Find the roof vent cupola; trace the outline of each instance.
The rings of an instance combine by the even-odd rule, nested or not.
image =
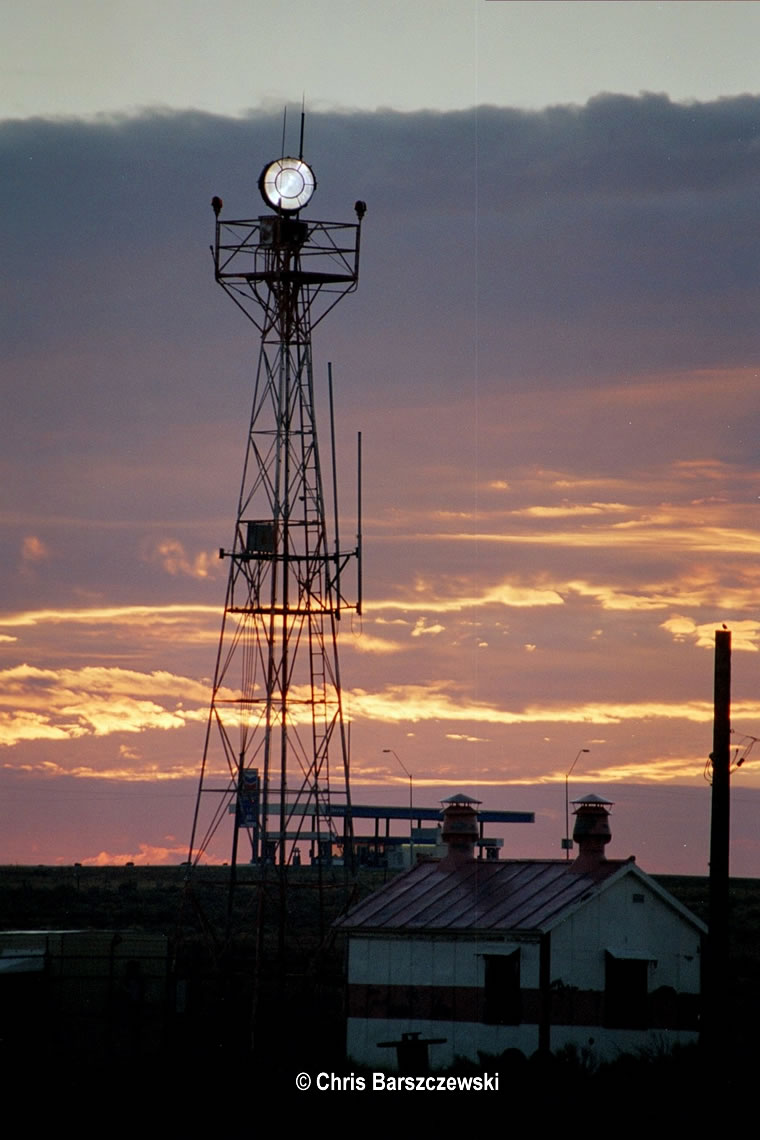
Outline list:
[[[575,820],[573,832],[573,841],[578,844],[579,851],[572,868],[582,872],[592,871],[606,863],[605,846],[611,841],[611,832],[609,824],[609,810],[613,805],[613,801],[606,800],[594,794],[589,794],[573,801]]]
[[[442,801],[443,809],[443,818],[441,840],[448,845],[447,862],[473,861],[475,846],[479,837],[478,815],[476,806],[482,802],[462,794],[458,794]]]

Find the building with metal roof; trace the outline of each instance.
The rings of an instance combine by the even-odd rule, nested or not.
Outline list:
[[[474,802],[455,796],[444,811],[443,834],[449,853],[440,861],[421,862],[353,908],[336,925],[348,935],[348,1005],[347,1050],[352,1061],[384,1067],[393,1061],[386,1046],[392,1040],[431,1040],[431,1065],[441,1068],[461,1055],[477,1061],[478,1053],[499,1054],[514,1047],[526,1054],[573,1045],[605,1058],[653,1044],[669,1046],[697,1040],[703,924],[630,859],[607,860],[604,850],[610,838],[608,802],[592,795],[577,803],[574,837],[580,852],[575,860],[478,860],[474,856],[478,820]]]

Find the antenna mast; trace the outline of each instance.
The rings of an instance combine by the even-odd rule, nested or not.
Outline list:
[[[248,220],[221,220],[221,199],[215,199],[214,278],[261,334],[244,467],[232,546],[219,551],[230,567],[189,855],[191,866],[203,859],[223,822],[233,818],[232,883],[238,857],[284,869],[307,856],[320,867],[342,852],[347,867],[353,860],[349,764],[336,636],[341,610],[358,608],[343,596],[344,568],[358,556],[358,549],[342,550],[328,538],[316,421],[311,346],[312,330],[343,297],[357,289],[362,202],[355,223],[302,220],[300,214],[316,188],[314,173],[303,159],[285,156],[266,165],[258,184],[269,212]]]

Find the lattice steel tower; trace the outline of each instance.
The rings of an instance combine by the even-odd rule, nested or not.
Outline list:
[[[234,816],[231,865],[237,863],[239,835],[248,833],[251,861],[286,865],[298,860],[304,847],[323,864],[341,844],[347,861],[352,858],[349,770],[336,635],[341,610],[361,610],[361,521],[357,527],[356,545],[346,552],[339,549],[336,494],[335,538],[329,542],[316,422],[311,347],[312,330],[339,301],[357,287],[362,203],[356,202],[357,224],[301,220],[300,213],[317,187],[313,172],[302,158],[283,157],[267,165],[258,186],[271,213],[250,220],[221,221],[222,200],[215,198],[216,232],[213,250],[216,280],[262,335],[233,546],[219,555],[229,560],[229,576],[190,847],[190,864],[200,861],[219,825]],[[342,591],[343,571],[356,558],[357,601],[349,604]]]

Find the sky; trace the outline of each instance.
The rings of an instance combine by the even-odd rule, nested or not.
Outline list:
[[[714,629],[733,630],[733,719],[737,760],[760,730],[758,582],[758,317],[760,110],[755,54],[760,7],[741,3],[317,3],[224,3],[30,3],[5,5],[0,116],[2,159],[2,332],[0,698],[0,863],[178,862],[186,853],[226,582],[217,548],[230,545],[258,346],[255,333],[212,280],[213,194],[232,218],[258,214],[257,173],[280,149],[285,103],[291,150],[302,96],[307,100],[305,155],[317,171],[318,189],[307,216],[352,221],[355,198],[367,200],[359,288],[314,333],[315,378],[324,429],[326,362],[335,374],[344,534],[354,530],[352,476],[356,432],[364,439],[364,615],[342,623],[341,662],[351,727],[354,800],[404,803],[407,781],[390,748],[412,774],[420,803],[465,789],[488,806],[536,811],[537,823],[505,830],[505,855],[559,856],[566,775],[577,756],[570,795],[596,791],[614,800],[612,856],[634,853],[647,871],[702,874],[707,872]],[[760,876],[760,744],[733,777],[732,873]]]

